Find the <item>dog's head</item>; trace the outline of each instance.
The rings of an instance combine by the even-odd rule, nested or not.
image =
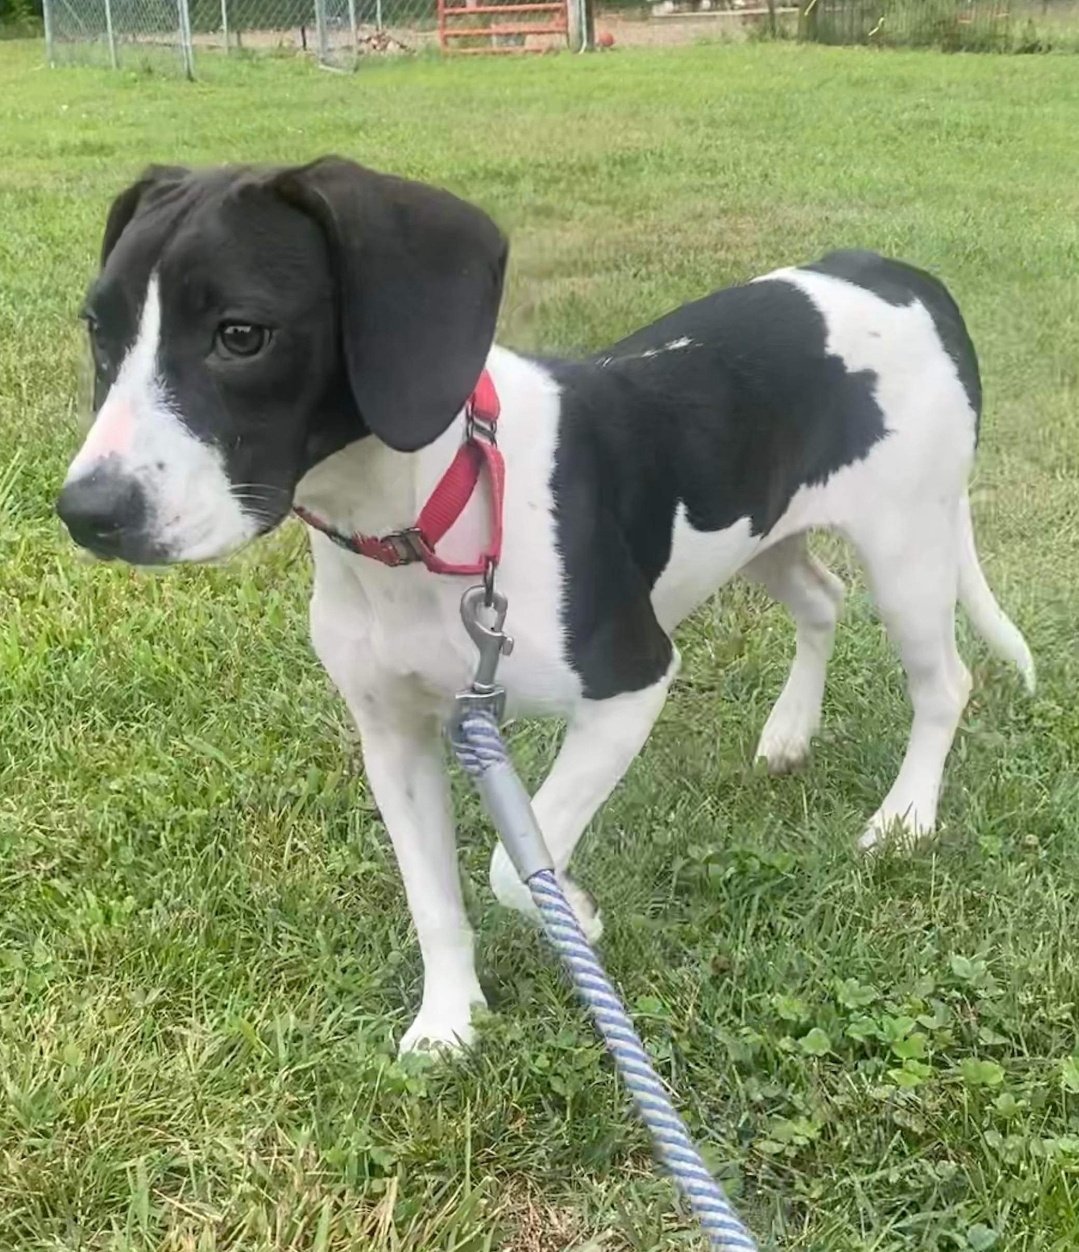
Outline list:
[[[77,542],[99,555],[149,564],[223,557],[276,525],[288,514],[297,482],[309,468],[348,443],[371,434],[398,450],[412,451],[436,439],[458,415],[483,368],[494,334],[506,260],[506,241],[487,215],[443,191],[376,173],[330,157],[303,168],[268,170],[232,168],[202,172],[154,167],[115,200],[107,218],[99,273],[84,303],[93,360],[93,425],[67,476],[56,507]]]

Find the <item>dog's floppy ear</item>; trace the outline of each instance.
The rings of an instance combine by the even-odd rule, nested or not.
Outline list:
[[[145,194],[153,187],[162,184],[179,182],[190,172],[182,167],[152,165],[145,170],[138,180],[121,192],[112,203],[108,212],[100,256],[100,266],[104,266],[124,231],[134,217]]]
[[[431,442],[448,427],[475,387],[494,337],[507,256],[507,241],[483,211],[440,189],[374,172],[349,161],[333,157],[276,174],[272,182],[279,195],[311,216],[324,231],[338,288],[342,348],[352,394],[366,426],[387,444],[400,451],[413,451]]]

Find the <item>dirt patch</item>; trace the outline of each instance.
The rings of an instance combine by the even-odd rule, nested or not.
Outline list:
[[[768,9],[738,10],[714,10],[708,11],[677,12],[661,15],[643,11],[639,14],[597,13],[595,21],[597,40],[606,32],[614,37],[614,48],[621,46],[667,46],[716,41],[742,42],[758,32],[768,17]],[[777,19],[784,29],[796,20],[797,9],[778,10]]]
[[[502,1252],[630,1252],[630,1245],[620,1236],[609,1230],[598,1233],[591,1232],[581,1214],[569,1208],[551,1203],[543,1199],[530,1187],[525,1187],[505,1208],[502,1215],[512,1229],[508,1241],[501,1244]]]

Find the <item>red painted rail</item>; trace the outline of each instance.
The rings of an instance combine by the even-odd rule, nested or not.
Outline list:
[[[544,12],[565,13],[566,6],[562,1],[552,3],[522,3],[492,4],[477,5],[472,7],[446,7],[443,11],[446,17],[491,14],[532,13]]]
[[[550,50],[545,37],[559,35],[568,38],[568,0],[539,0],[535,3],[527,3],[516,0],[505,4],[485,3],[470,6],[438,0],[438,18],[439,40],[442,50],[456,55],[501,54],[517,54]],[[498,42],[504,36],[518,37],[543,36],[546,42],[538,46],[519,43],[505,44]],[[486,46],[460,47],[457,40],[487,40]],[[534,22],[523,20],[506,23],[496,20],[503,16],[536,18]],[[473,24],[477,17],[495,19],[483,24]]]

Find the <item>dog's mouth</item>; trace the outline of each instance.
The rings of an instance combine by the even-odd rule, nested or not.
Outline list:
[[[116,536],[108,534],[74,537],[69,526],[68,531],[75,543],[78,557],[88,563],[120,563],[144,569],[163,569],[178,562],[170,556],[169,552],[144,534]]]
[[[231,498],[253,525],[252,539],[266,535],[278,527],[290,516],[293,506],[292,493],[284,488],[268,484],[231,485],[230,490]]]
[[[121,563],[148,572],[161,572],[183,565],[215,566],[224,564],[249,547],[257,539],[275,529],[279,523],[268,524],[251,534],[221,542],[214,533],[214,527],[208,523],[181,541],[163,544],[147,532],[127,532],[120,534],[101,532],[92,534],[76,533],[65,519],[69,535],[75,544],[78,557],[87,563]]]

